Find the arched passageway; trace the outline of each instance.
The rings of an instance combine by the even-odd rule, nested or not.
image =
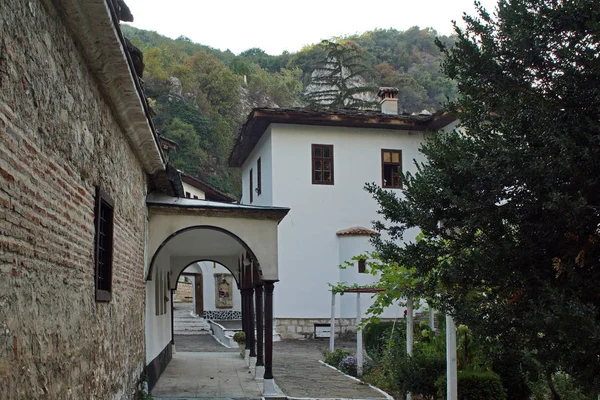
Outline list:
[[[155,384],[171,359],[174,341],[173,332],[173,292],[177,287],[177,278],[189,266],[203,260],[213,261],[225,267],[230,274],[223,275],[224,284],[214,280],[214,290],[218,294],[220,284],[223,291],[229,284],[232,290],[239,290],[242,327],[246,335],[246,347],[251,365],[256,365],[255,375],[264,378],[264,394],[274,394],[272,370],[273,312],[272,298],[274,283],[278,281],[277,250],[277,225],[289,210],[284,208],[258,207],[218,203],[196,200],[149,196],[147,201],[149,212],[149,234],[147,252],[149,259],[146,272],[146,351],[147,369],[151,387]],[[228,282],[226,275],[231,275]]]

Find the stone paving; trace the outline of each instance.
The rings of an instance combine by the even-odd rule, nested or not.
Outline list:
[[[211,335],[175,336],[176,353],[151,393],[156,400],[177,400],[206,398],[233,399],[259,399],[262,395],[262,381],[255,380],[236,349],[228,349],[220,345]],[[276,383],[284,395],[293,399],[307,398],[316,399],[386,399],[383,394],[318,362],[322,357],[322,350],[328,348],[328,341],[310,340],[287,340],[274,343],[273,356],[273,372]],[[352,349],[354,343],[336,343],[336,347],[344,347]]]
[[[174,335],[175,346],[176,352],[234,352],[239,353],[239,349],[233,349],[227,348],[217,342],[213,336],[209,335]]]
[[[322,350],[328,348],[328,341],[310,340],[286,340],[273,343],[273,373],[275,381],[285,395],[291,398],[305,398],[328,399],[340,398],[353,399],[386,399],[385,395],[367,385],[347,377],[340,372],[318,362],[322,357]],[[342,347],[351,347],[350,343],[344,343]]]
[[[262,397],[262,382],[255,380],[239,353],[223,352],[204,352],[200,353],[186,352],[180,352],[175,354],[165,371],[151,392],[155,400],[164,400],[204,398],[252,398],[256,399]]]

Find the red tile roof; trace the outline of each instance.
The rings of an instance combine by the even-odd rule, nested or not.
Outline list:
[[[370,236],[379,235],[379,233],[373,230],[366,228],[358,226],[357,226],[355,227],[354,227],[338,231],[336,234],[339,236]]]

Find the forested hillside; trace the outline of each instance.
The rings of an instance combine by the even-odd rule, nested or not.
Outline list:
[[[239,170],[227,168],[227,160],[234,141],[244,120],[253,107],[290,107],[305,106],[302,94],[310,82],[311,74],[326,55],[326,46],[320,43],[308,46],[296,53],[285,52],[279,55],[269,55],[257,47],[236,55],[229,51],[222,51],[195,43],[184,37],[173,40],[150,31],[141,30],[125,25],[123,29],[124,35],[144,53],[144,82],[146,91],[156,115],[154,119],[157,127],[165,136],[176,141],[180,146],[179,151],[170,156],[174,166],[213,185],[223,191],[239,196],[240,190]],[[331,39],[337,42],[351,43],[361,54],[368,71],[363,78],[374,86],[394,86],[400,88],[399,101],[402,111],[411,112],[440,109],[443,103],[456,97],[456,85],[440,73],[441,53],[435,43],[436,31],[414,27],[403,32],[392,29],[371,31],[363,34]],[[439,40],[449,44],[454,38],[441,36]]]

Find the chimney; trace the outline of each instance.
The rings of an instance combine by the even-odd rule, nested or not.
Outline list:
[[[399,89],[392,87],[380,87],[378,91],[377,96],[380,98],[381,110],[382,114],[398,115],[398,97]]]

